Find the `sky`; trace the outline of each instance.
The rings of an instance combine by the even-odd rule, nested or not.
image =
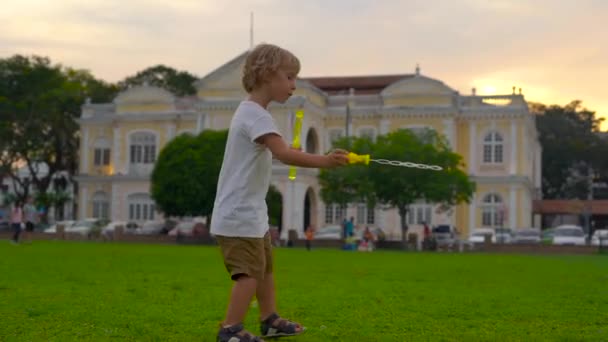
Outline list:
[[[604,117],[608,116],[608,1],[601,0],[266,0],[3,0],[0,7],[0,58],[18,54],[49,56],[56,63],[89,70],[96,76],[112,83],[152,65],[164,64],[202,77],[250,47],[250,12],[254,13],[254,43],[266,42],[280,45],[295,53],[302,62],[301,76],[339,76],[413,73],[418,63],[423,75],[440,80],[462,94],[469,94],[474,86],[481,95],[511,94],[513,85],[521,89],[527,101],[564,105],[575,99],[582,100],[584,106]],[[602,128],[608,129],[608,121]]]

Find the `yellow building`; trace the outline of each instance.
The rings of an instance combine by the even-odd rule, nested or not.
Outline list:
[[[375,76],[312,78],[298,80],[296,94],[284,105],[273,104],[270,110],[285,138],[290,142],[294,113],[300,108],[305,111],[302,144],[308,152],[323,153],[330,149],[332,140],[345,134],[374,136],[403,128],[414,129],[431,128],[445,135],[455,151],[464,157],[468,173],[477,184],[477,191],[471,204],[460,205],[447,211],[439,211],[437,206],[429,203],[416,203],[410,207],[409,223],[415,229],[424,221],[430,224],[452,224],[465,234],[474,228],[503,226],[514,228],[532,227],[532,200],[540,188],[541,152],[533,114],[529,113],[525,99],[521,94],[490,96],[462,95],[440,81],[424,76],[417,67],[415,74]],[[178,99],[165,90],[145,85],[129,88],[118,96],[111,104],[84,104],[80,121],[81,139],[79,186],[79,214],[80,218],[103,216],[122,221],[139,221],[161,219],[149,194],[149,178],[156,157],[164,145],[178,134],[199,132],[205,129],[226,129],[237,106],[246,95],[241,86],[241,72],[245,57],[245,52],[196,82],[197,96]],[[326,205],[321,201],[316,169],[299,169],[296,182],[288,181],[288,168],[276,161],[271,182],[283,197],[282,235],[292,228],[300,232],[309,224],[321,227],[338,223],[345,217],[354,217],[357,225],[383,228],[391,238],[400,239],[398,212],[384,208],[369,210],[364,205],[354,204],[348,208]],[[347,109],[350,114],[350,124],[346,125]]]

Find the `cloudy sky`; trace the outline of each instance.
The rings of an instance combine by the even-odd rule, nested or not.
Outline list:
[[[109,81],[116,81],[146,67],[161,63],[203,76],[249,47],[250,11],[255,13],[255,42],[272,42],[288,48],[298,55],[303,63],[302,76],[357,75],[411,73],[418,62],[424,75],[439,79],[465,95],[475,86],[481,94],[510,94],[513,86],[521,87],[527,100],[548,103],[565,104],[576,98],[603,116],[608,116],[608,1],[600,0],[247,0],[3,0],[0,13],[0,58],[18,53],[45,55],[62,64],[91,70],[96,76]]]

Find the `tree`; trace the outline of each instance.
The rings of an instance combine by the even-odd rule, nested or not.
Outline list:
[[[431,203],[439,203],[445,206],[450,206],[469,201],[475,189],[475,185],[462,170],[463,166],[462,157],[451,151],[445,139],[432,130],[427,130],[420,134],[415,134],[408,130],[398,130],[387,135],[378,137],[377,142],[372,144],[367,139],[355,139],[351,146],[353,151],[359,154],[371,152],[372,158],[405,161],[442,166],[443,170],[439,172],[414,168],[409,168],[372,163],[368,166],[353,166],[322,171],[319,177],[323,188],[321,193],[324,201],[329,202],[341,197],[346,201],[365,200],[368,204],[376,202],[398,209],[401,221],[402,238],[405,244],[408,229],[407,216],[410,205],[418,200],[425,200]]]
[[[162,65],[157,65],[143,70],[132,76],[127,77],[124,81],[119,82],[119,85],[123,90],[130,86],[140,85],[146,83],[163,88],[177,96],[195,95],[196,91],[193,84],[199,78],[185,71],[179,71],[173,68]]]
[[[596,117],[594,112],[583,107],[580,101],[574,101],[562,107],[557,105],[546,106],[541,104],[530,104],[531,111],[537,114],[537,128],[539,132],[539,139],[543,150],[542,163],[542,182],[543,198],[549,199],[566,198],[586,198],[589,188],[588,184],[590,172],[608,175],[608,166],[606,162],[606,154],[608,143],[597,135],[602,119]]]
[[[117,89],[116,87],[95,79],[88,71],[65,68],[60,65],[52,63],[49,58],[37,56],[27,57],[17,55],[0,61],[0,173],[6,174],[14,181],[16,193],[19,201],[24,201],[29,196],[30,184],[34,185],[35,192],[45,194],[57,171],[67,170],[71,176],[75,173],[77,165],[78,142],[76,118],[80,116],[81,106],[88,96],[100,101],[109,101]],[[18,166],[24,166],[29,172],[29,177],[23,179],[17,176]]]
[[[175,138],[164,147],[160,153],[151,176],[151,194],[159,209],[167,216],[211,216],[216,193],[217,183],[220,171],[227,138],[227,131],[218,131],[206,130],[197,136],[183,134]]]

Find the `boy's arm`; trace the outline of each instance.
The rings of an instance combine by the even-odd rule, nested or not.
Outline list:
[[[276,159],[280,160],[284,164],[301,167],[316,168],[330,168],[348,164],[347,152],[342,150],[337,150],[328,155],[319,155],[307,153],[290,148],[280,135],[269,133],[271,134],[266,134],[256,139],[256,142],[264,145],[272,152]]]

